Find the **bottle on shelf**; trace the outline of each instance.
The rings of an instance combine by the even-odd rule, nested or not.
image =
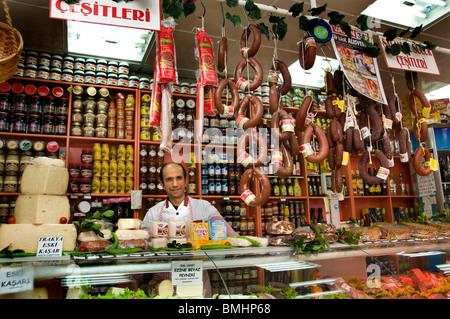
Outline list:
[[[402,174],[399,174],[399,191],[400,191],[399,195],[407,195],[406,183],[404,182]]]
[[[373,191],[373,189],[372,185],[371,185],[367,182],[363,180],[364,188],[364,196],[368,196],[372,195]],[[369,167],[368,169],[368,172],[369,176],[371,175],[371,171]]]
[[[318,208],[318,218],[317,222],[319,223],[323,223],[324,221],[322,213],[322,208],[320,208],[322,207]]]
[[[301,187],[299,183],[299,179],[297,178],[295,178],[294,181],[294,196],[298,197],[302,196],[301,189]]]
[[[390,195],[394,196],[397,195],[397,185],[394,179],[394,177],[393,173],[390,174],[389,183],[390,191]]]

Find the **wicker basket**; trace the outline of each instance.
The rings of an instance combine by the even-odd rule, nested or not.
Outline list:
[[[6,0],[2,0],[6,16],[7,23],[0,23],[0,83],[4,82],[13,76],[16,71],[20,59],[20,55],[23,48],[23,40],[21,35],[16,29],[12,27],[12,24]]]

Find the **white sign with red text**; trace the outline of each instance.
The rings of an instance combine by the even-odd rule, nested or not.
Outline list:
[[[418,46],[415,42],[407,39],[398,38],[391,42],[387,42],[385,37],[379,36],[380,41],[386,62],[389,68],[398,69],[406,71],[411,71],[425,73],[430,74],[441,75],[439,70],[432,51],[427,49],[424,50]],[[405,41],[407,41],[411,49],[411,53],[408,55],[402,52],[395,56],[385,52],[386,45],[392,45],[393,43],[397,43],[401,45]]]
[[[75,4],[69,6],[64,0],[50,0],[50,18],[78,21],[111,25],[158,31],[160,30],[160,0],[144,1],[117,2],[110,0],[83,0]]]

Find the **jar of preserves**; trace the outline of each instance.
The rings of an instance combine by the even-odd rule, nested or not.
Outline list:
[[[85,194],[87,193],[91,193],[91,179],[89,178],[80,178],[79,181],[79,188],[80,192]]]
[[[5,173],[10,173],[8,174],[15,175],[19,170],[19,151],[15,150],[13,151],[8,151],[8,152],[5,158]]]
[[[50,74],[49,79],[52,80],[57,81],[61,81],[62,76],[61,69],[62,68],[58,68],[54,67],[50,69]]]
[[[50,67],[51,59],[51,55],[47,53],[40,53],[39,55],[38,66],[41,67]]]
[[[24,75],[25,69],[25,65],[23,63],[19,63],[16,70],[14,74],[14,76],[23,77]]]
[[[57,116],[56,119],[55,126],[55,130],[54,134],[59,135],[66,135],[67,133],[67,116]]]
[[[23,172],[26,167],[27,166],[32,165],[32,159],[33,153],[30,151],[25,151],[20,154],[19,163],[19,173],[23,173]]]
[[[94,84],[96,83],[96,79],[95,72],[93,71],[86,71],[85,74],[85,78],[84,83],[89,84]]]
[[[14,113],[13,126],[13,132],[20,133],[24,133],[26,132],[27,122],[27,118],[26,114],[22,113]]]
[[[75,59],[73,57],[69,56],[65,56],[63,62],[63,67],[61,68],[66,69],[73,70],[74,68],[74,63]]]
[[[72,69],[63,69],[62,76],[62,81],[71,82],[73,81],[74,73]]]
[[[96,61],[93,59],[86,59],[85,67],[85,71],[91,71],[95,72],[96,70]]]
[[[3,187],[3,191],[7,193],[12,193],[17,192],[18,188],[18,176],[10,175],[6,175],[5,177],[4,175]]]
[[[83,163],[92,164],[93,162],[93,149],[91,148],[84,148],[83,150],[82,148],[81,158],[81,162]]]
[[[130,76],[129,78],[129,82],[128,87],[133,88],[138,88],[139,86],[139,77],[137,76]]]
[[[107,98],[100,98],[97,102],[97,113],[104,114],[106,115],[108,112],[108,107],[109,105],[106,99]]]
[[[85,78],[84,71],[79,70],[75,70],[74,73],[73,78],[73,82],[78,83],[83,83],[85,82]]]
[[[139,89],[144,90],[150,90],[150,80],[147,78],[140,78],[139,81]]]
[[[43,111],[44,115],[54,115],[55,113],[55,99],[52,97],[50,96],[44,99],[43,107]]]
[[[96,75],[96,84],[99,85],[106,85],[107,83],[107,77],[105,72],[97,72]]]
[[[107,78],[107,85],[110,86],[118,86],[118,75],[114,73],[108,73]]]
[[[42,110],[42,106],[40,97],[36,95],[31,97],[30,96],[29,109],[29,113],[32,114],[40,114]]]
[[[57,68],[61,69],[63,65],[63,57],[59,55],[52,55],[50,65],[51,68]]]
[[[97,104],[93,97],[88,97],[83,103],[84,108],[86,113],[88,112],[95,113],[96,111],[96,104]]]
[[[128,87],[129,82],[128,79],[128,75],[122,74],[121,73],[118,77],[118,86],[123,87]]]
[[[37,78],[39,79],[43,79],[48,80],[50,77],[50,68],[48,67],[43,66],[41,67],[40,67],[37,74]]]
[[[8,132],[9,130],[9,114],[6,112],[0,112],[0,131],[3,132]]]
[[[28,120],[27,131],[29,133],[35,134],[39,134],[41,133],[42,121],[42,117],[38,114],[31,114],[28,116]]]
[[[76,163],[69,163],[68,167],[69,175],[72,178],[79,178],[80,176],[80,164]]]
[[[55,124],[55,116],[51,115],[44,115],[42,126],[42,133],[45,134],[54,134]]]
[[[96,118],[95,114],[90,110],[89,111],[83,114],[83,119],[84,125],[93,126],[94,126],[95,122],[95,118]]]
[[[37,76],[37,66],[32,64],[27,64],[25,68],[24,76],[27,77],[32,78],[36,78]]]
[[[95,128],[95,136],[98,138],[106,138],[107,134],[107,129],[104,127],[103,127],[100,126]]]
[[[79,178],[72,177],[70,178],[69,179],[69,192],[74,193],[78,193],[79,191]]]
[[[82,178],[91,178],[93,175],[93,164],[85,163],[84,163],[80,165],[80,174]]]
[[[129,64],[125,62],[121,62],[119,63],[118,74],[124,75],[128,75],[129,73]]]
[[[11,111],[15,113],[27,113],[28,111],[28,106],[26,100],[26,96],[23,94],[17,94],[14,98],[14,103],[13,103]]]
[[[114,74],[116,74],[117,76],[118,70],[118,63],[114,61],[110,61],[108,62],[107,73]]]
[[[56,102],[55,110],[55,114],[57,115],[66,116],[68,115],[68,99],[66,98],[59,98]]]
[[[74,65],[74,70],[77,71],[82,71],[84,75],[85,67],[85,59],[83,58],[75,58]]]
[[[83,130],[80,123],[72,123],[71,128],[71,135],[74,136],[82,136],[83,134]]]

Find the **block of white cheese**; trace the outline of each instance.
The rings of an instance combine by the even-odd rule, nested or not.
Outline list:
[[[151,238],[150,241],[150,246],[154,248],[159,248],[166,247],[167,245],[167,238],[162,237],[160,238]]]
[[[59,195],[52,195],[22,194],[17,197],[15,209],[16,224],[59,224],[62,217],[65,217],[68,221],[70,217],[70,205],[68,197]]]
[[[28,165],[25,169],[22,175],[20,190],[22,194],[40,194],[59,195],[63,195],[67,192],[69,179],[68,168],[51,165]]]
[[[178,285],[176,288],[176,294],[177,296],[182,298],[197,297],[203,297],[203,285],[201,284],[199,285]]]
[[[168,226],[168,236],[171,237],[185,237],[186,235],[186,222],[184,221],[169,221]]]
[[[110,229],[100,229],[100,231],[103,235],[103,237],[100,237],[102,236],[96,234],[94,231],[84,231],[79,233],[78,237],[78,241],[82,242],[87,241],[107,240],[111,239],[112,238],[112,234]]]
[[[120,218],[117,223],[118,229],[140,229],[141,224],[141,220],[136,218]]]
[[[0,250],[10,245],[9,250],[22,249],[28,253],[37,253],[38,241],[40,237],[63,237],[63,250],[74,250],[76,246],[77,234],[75,224],[44,224],[40,225],[28,224],[2,224],[0,227]]]
[[[157,221],[151,221],[150,224],[150,236],[155,238],[160,237],[167,237],[169,232],[168,228],[169,228],[167,222]]]
[[[124,240],[141,239],[145,239],[145,240],[149,238],[149,234],[146,230],[140,229],[135,229],[131,230],[127,229],[119,229],[114,233],[116,233],[118,240]]]

